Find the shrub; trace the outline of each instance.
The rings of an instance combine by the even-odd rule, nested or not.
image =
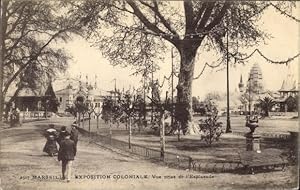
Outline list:
[[[212,105],[210,105],[207,114],[206,119],[201,119],[199,120],[200,122],[199,126],[201,135],[201,140],[205,140],[206,143],[210,145],[211,145],[213,141],[218,141],[222,133],[224,133],[224,131],[222,129],[222,122],[218,122],[219,117],[218,116],[218,111],[216,107]]]

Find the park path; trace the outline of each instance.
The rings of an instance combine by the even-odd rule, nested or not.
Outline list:
[[[212,174],[172,169],[164,166],[149,162],[114,149],[105,148],[88,142],[84,137],[81,137],[78,146],[78,153],[73,166],[73,178],[70,183],[60,180],[60,164],[55,158],[47,156],[42,152],[45,140],[42,134],[50,121],[40,121],[40,122],[25,123],[22,127],[3,129],[0,130],[1,145],[0,156],[0,172],[1,182],[0,187],[5,190],[11,189],[16,190],[20,189],[24,190],[45,189],[112,189],[212,189],[275,189],[294,185],[291,171],[281,172],[264,173],[253,175],[221,174]],[[61,118],[63,119],[52,119],[50,122],[55,124],[59,130],[59,125],[65,125],[70,126],[72,119]],[[116,179],[122,177],[127,178],[130,175],[135,177],[135,179]],[[97,174],[99,179],[88,179]],[[80,179],[75,179],[75,174],[79,176]],[[162,178],[153,178],[153,176],[159,176]],[[44,179],[51,177],[55,179]],[[184,177],[179,179],[179,175]],[[38,176],[34,179],[33,180],[33,176]],[[198,178],[189,178],[192,176]],[[137,176],[142,179],[138,179]]]

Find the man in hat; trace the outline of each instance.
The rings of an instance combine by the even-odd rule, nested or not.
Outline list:
[[[70,126],[72,126],[71,133],[71,138],[70,139],[74,141],[76,149],[77,147],[78,137],[79,133],[77,127],[78,127],[76,123],[75,122]]]
[[[62,126],[59,133],[57,140],[57,141],[60,146],[62,139],[63,141],[66,135],[66,133],[68,133],[65,126]]]
[[[58,154],[58,160],[61,161],[62,161],[62,177],[63,179],[67,179],[67,182],[70,182],[71,176],[71,170],[72,164],[75,158],[76,154],[76,149],[74,141],[70,139],[70,133],[66,132],[65,135],[65,137],[61,142]]]

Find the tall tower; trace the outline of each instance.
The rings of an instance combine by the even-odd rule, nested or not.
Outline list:
[[[244,85],[242,77],[242,74],[240,77],[240,81],[238,85],[240,93],[243,93],[245,89],[244,90]]]
[[[86,87],[88,87],[88,81],[89,83],[88,79],[88,75],[86,73]]]
[[[248,83],[247,84],[247,89],[251,88],[251,92],[255,94],[259,94],[259,93],[263,92],[264,89],[263,84],[263,80],[262,73],[261,69],[257,63],[255,63],[251,69],[249,75]]]
[[[95,75],[95,78],[94,89],[97,89],[97,75]]]

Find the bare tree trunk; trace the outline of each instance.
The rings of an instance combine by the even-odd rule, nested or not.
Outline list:
[[[1,23],[0,30],[0,122],[2,121],[3,115],[4,104],[5,94],[3,91],[3,82],[4,76],[3,78],[4,70],[4,64],[5,46],[5,42],[4,37],[5,39],[4,33],[5,35],[7,25],[6,18],[6,14],[8,3],[8,1],[4,0],[0,0],[0,25]]]
[[[164,162],[165,156],[165,120],[164,122],[165,114],[163,110],[162,113],[159,114],[161,114],[160,129],[159,128],[160,132],[160,140],[161,154],[161,158]]]
[[[3,64],[4,66],[3,61],[3,32],[2,27],[1,25],[0,27],[0,122],[2,121],[3,115],[4,101],[3,90],[2,92],[3,84]],[[2,1],[2,0],[0,0],[0,22],[2,26]]]
[[[192,104],[192,85],[194,72],[195,58],[197,50],[197,47],[189,46],[188,45],[180,49],[181,60],[179,78],[177,88],[177,100],[176,113],[178,121],[181,123],[182,129],[184,134],[194,134],[198,132],[197,128],[193,125]]]

